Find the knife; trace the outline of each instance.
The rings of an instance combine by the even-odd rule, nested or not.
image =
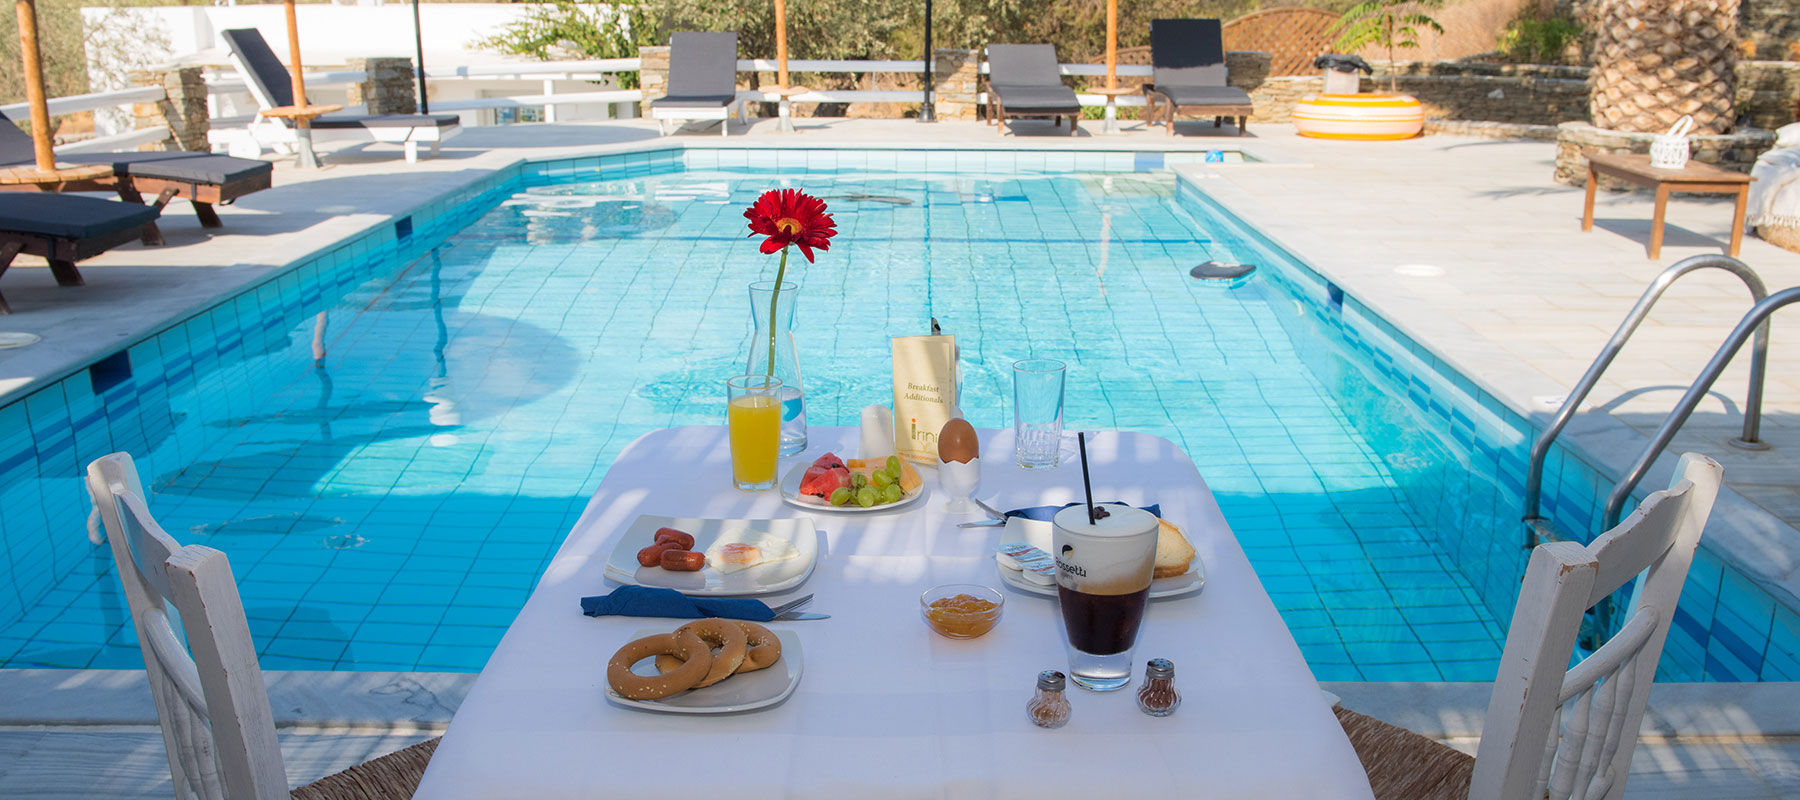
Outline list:
[[[789,611],[775,617],[774,621],[816,620],[825,619],[829,619],[831,615],[810,612],[798,611]]]

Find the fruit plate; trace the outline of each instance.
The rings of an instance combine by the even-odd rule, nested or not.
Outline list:
[[[633,700],[624,698],[608,687],[605,694],[608,700],[618,705],[642,711],[683,714],[720,714],[749,711],[775,705],[793,693],[803,673],[803,654],[798,636],[794,632],[782,630],[774,632],[782,643],[782,658],[766,669],[734,675],[708,687],[691,690],[658,700]],[[647,658],[632,667],[634,672],[646,676],[656,674],[652,658]],[[634,632],[627,641],[668,632],[670,628],[645,628]]]
[[[1149,599],[1157,599],[1179,597],[1199,592],[1205,586],[1205,569],[1201,560],[1197,554],[1187,572],[1180,575],[1153,579]],[[1009,568],[996,562],[996,567],[1002,580],[1009,585],[1024,592],[1052,598],[1057,597],[1057,588],[1054,584],[1046,586],[1033,583],[1025,578],[1022,571]]]
[[[789,504],[806,510],[845,513],[876,513],[889,511],[910,505],[927,493],[923,483],[914,491],[904,495],[899,501],[865,507],[858,506],[853,503],[842,506],[833,506],[821,499],[800,494],[799,488],[807,468],[813,466],[811,462],[802,461],[789,470],[780,483],[781,498]]]
[[[819,551],[818,538],[813,522],[806,518],[758,520],[681,518],[640,514],[622,534],[605,562],[606,577],[621,583],[674,589],[691,596],[771,594],[787,590],[803,583],[813,571]],[[654,534],[660,527],[671,527],[695,536],[694,551],[703,552],[723,536],[748,531],[762,533],[791,544],[799,552],[796,558],[725,573],[710,564],[696,572],[681,572],[641,566],[637,559],[638,551],[654,542]]]

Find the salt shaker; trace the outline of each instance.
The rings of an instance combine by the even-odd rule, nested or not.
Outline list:
[[[1053,670],[1047,670],[1038,674],[1036,692],[1027,705],[1028,715],[1036,726],[1051,729],[1060,728],[1066,724],[1070,716],[1071,706],[1064,693],[1065,685],[1065,677],[1063,673]]]
[[[1181,697],[1173,685],[1174,670],[1172,662],[1162,658],[1155,658],[1147,662],[1146,679],[1137,696],[1138,705],[1144,713],[1159,717],[1171,715],[1181,703]]]

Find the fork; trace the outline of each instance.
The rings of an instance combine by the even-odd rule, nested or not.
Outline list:
[[[977,498],[971,496],[971,500],[979,507],[994,519],[1004,522],[1006,517],[1003,513],[998,511],[991,506]]]
[[[784,613],[798,609],[807,605],[812,601],[814,595],[809,594],[771,609],[775,616],[779,616]]]

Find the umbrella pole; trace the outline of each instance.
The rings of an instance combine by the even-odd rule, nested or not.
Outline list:
[[[934,77],[932,65],[933,52],[932,39],[932,19],[933,15],[932,0],[925,0],[924,9],[924,66],[922,74],[923,90],[923,101],[918,120],[922,123],[931,123],[936,122],[933,95],[933,85]]]
[[[1117,88],[1116,79],[1117,47],[1117,0],[1108,0],[1107,9],[1107,39],[1106,62],[1106,88],[1111,89]]]
[[[55,170],[52,136],[44,91],[34,0],[16,0],[22,63],[31,118],[30,123],[36,167],[41,170]]]
[[[789,87],[788,59],[786,35],[786,13],[785,0],[775,0],[774,6],[775,22],[776,50],[778,66],[778,76],[777,85],[782,88]]]
[[[420,20],[419,0],[413,0],[412,9],[415,27],[416,68],[418,84],[418,109],[421,114],[428,114],[429,110],[422,40],[422,30]]]

